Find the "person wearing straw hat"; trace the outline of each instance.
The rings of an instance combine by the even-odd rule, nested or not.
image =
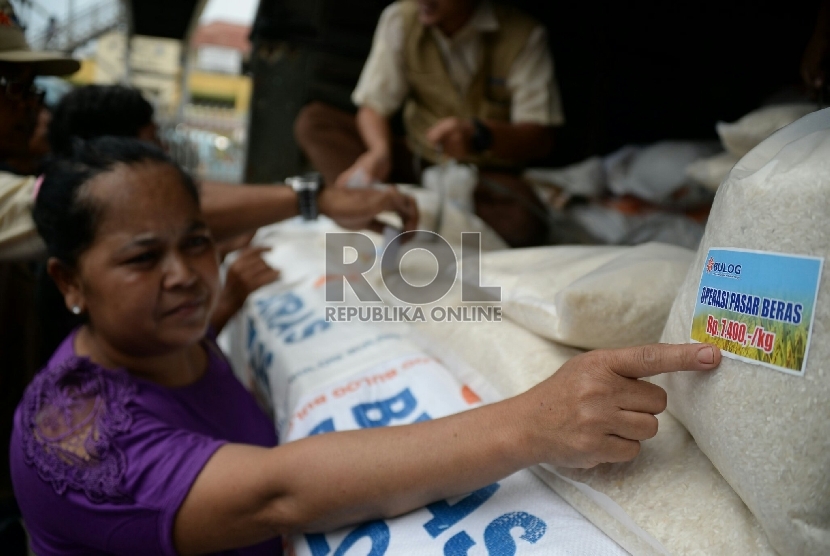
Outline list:
[[[35,77],[41,75],[60,76],[72,74],[80,68],[79,62],[60,53],[32,50],[27,44],[21,24],[8,0],[0,0],[0,162],[31,157],[31,143],[42,107],[43,93],[33,86]],[[32,358],[34,351],[31,305],[34,301],[32,287],[28,282],[27,264],[0,264],[0,357],[5,363],[0,376],[0,440],[4,446],[0,451],[0,457],[8,461],[7,447],[11,429],[11,410],[16,404],[33,370]],[[37,181],[36,177],[0,170],[0,261],[31,259],[45,253],[45,246],[36,231],[31,215]],[[16,519],[19,515],[11,490],[8,466],[0,466],[0,545],[4,554],[26,554],[25,535]]]
[[[31,50],[25,39],[23,30],[8,0],[0,0],[0,160],[27,155],[31,137],[36,125],[43,94],[34,87],[34,78],[39,75],[61,76],[71,74],[80,68],[79,62],[60,53]],[[240,187],[208,182],[204,187],[203,208],[213,233],[220,238],[248,232],[258,227],[296,215],[299,209],[297,195],[289,188]],[[35,258],[45,253],[45,247],[36,232],[30,213],[37,187],[37,178],[0,171],[0,260]],[[327,215],[346,228],[377,228],[381,225],[373,218],[379,213],[388,210],[398,212],[404,223],[404,231],[413,230],[417,222],[417,210],[414,199],[391,188],[381,190],[347,191],[331,191],[320,194],[317,200],[320,214]]]
[[[27,43],[21,24],[8,0],[0,0],[0,159],[26,156],[29,150],[30,140],[36,127],[44,94],[34,86],[35,76],[62,76],[72,74],[80,68],[80,62],[61,53],[32,50]],[[30,213],[34,198],[37,181],[35,176],[23,176],[0,170],[0,260],[30,258],[44,252],[44,246],[37,234]]]

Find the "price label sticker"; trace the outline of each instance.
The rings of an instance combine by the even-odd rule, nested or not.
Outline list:
[[[823,258],[736,249],[711,248],[704,262],[691,329],[691,341],[710,343],[719,346],[724,356],[772,368],[789,374],[803,376],[806,367]]]

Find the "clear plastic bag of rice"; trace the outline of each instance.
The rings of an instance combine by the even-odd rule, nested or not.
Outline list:
[[[719,189],[700,248],[671,311],[662,341],[674,343],[697,341],[719,345],[725,358],[713,373],[673,373],[652,379],[668,391],[668,410],[684,424],[704,452],[760,522],[774,548],[782,555],[830,555],[830,285],[828,272],[821,269],[830,252],[830,108],[809,115],[775,133],[742,158]]]

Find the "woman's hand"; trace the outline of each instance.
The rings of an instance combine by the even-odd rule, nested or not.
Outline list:
[[[720,351],[714,346],[697,344],[677,345],[657,344],[626,349],[593,351],[574,358],[565,364],[549,379],[510,401],[517,405],[517,418],[523,427],[531,462],[552,464],[567,467],[590,468],[600,463],[629,461],[639,453],[641,442],[657,435],[658,422],[655,416],[665,410],[667,401],[666,392],[658,386],[638,379],[663,373],[684,370],[710,370],[717,367],[721,359]]]

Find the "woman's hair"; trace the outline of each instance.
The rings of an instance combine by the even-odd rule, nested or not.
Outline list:
[[[93,138],[107,135],[129,137],[136,137],[140,129],[152,123],[154,110],[152,105],[144,98],[139,90],[119,85],[89,85],[74,90],[65,95],[54,109],[49,128],[49,141],[54,154],[68,156],[72,151],[73,138],[88,140]]]
[[[71,266],[75,265],[80,254],[92,243],[101,216],[102,208],[92,196],[84,193],[86,184],[99,175],[111,171],[119,164],[130,166],[147,162],[152,162],[169,165],[178,171],[183,185],[195,201],[199,202],[198,189],[193,179],[177,165],[158,147],[135,139],[119,137],[100,137],[87,142],[75,140],[71,155],[53,159],[47,168],[33,210],[33,216],[38,232],[45,242],[50,255]]]

